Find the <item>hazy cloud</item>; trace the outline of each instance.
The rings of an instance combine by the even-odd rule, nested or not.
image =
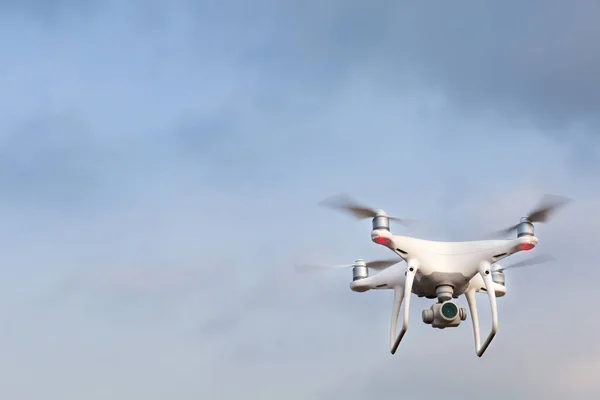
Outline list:
[[[327,77],[335,81],[351,70],[359,70],[366,74],[374,74],[382,86],[401,92],[414,81],[421,87],[440,90],[449,100],[453,107],[469,112],[500,115],[509,119],[530,121],[545,130],[556,131],[571,127],[588,127],[592,133],[598,122],[596,110],[599,103],[600,83],[596,72],[600,66],[600,49],[594,43],[600,32],[595,20],[600,11],[596,2],[583,0],[572,3],[538,1],[525,4],[515,1],[498,3],[489,1],[442,2],[399,2],[379,1],[367,3],[357,2],[304,2],[291,10],[282,21],[288,28],[279,41],[289,40],[286,47],[282,42],[280,56],[299,61],[293,71],[308,74],[316,69],[331,72]]]
[[[572,6],[476,2],[461,5],[372,2],[238,3],[192,2],[150,3],[130,1],[110,3],[3,3],[2,50],[0,126],[2,240],[0,298],[2,305],[2,394],[7,398],[37,398],[43,393],[59,398],[239,398],[384,398],[476,397],[483,393],[492,398],[596,398],[600,390],[589,375],[575,374],[597,364],[593,310],[596,277],[594,245],[600,230],[600,196],[594,173],[600,166],[595,137],[579,135],[596,124],[595,49],[585,37],[594,33],[592,2]],[[474,353],[470,321],[453,330],[436,331],[420,323],[420,312],[430,301],[414,299],[408,335],[395,357],[388,350],[391,292],[357,294],[349,291],[350,270],[308,277],[293,274],[293,262],[341,263],[390,255],[369,240],[369,222],[357,222],[316,205],[324,197],[344,192],[400,217],[425,219],[436,224],[431,232],[397,231],[439,239],[467,240],[514,223],[547,191],[575,199],[551,224],[537,226],[541,242],[537,251],[555,255],[557,263],[507,272],[508,294],[500,303],[500,332],[481,360]],[[489,325],[486,296],[479,296],[484,329]],[[551,131],[567,139],[561,142],[550,140]]]

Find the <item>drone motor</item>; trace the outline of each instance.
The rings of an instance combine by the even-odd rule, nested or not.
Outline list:
[[[389,219],[387,215],[383,212],[379,211],[376,216],[372,219],[372,226],[373,230],[384,230],[389,231]]]
[[[522,218],[517,226],[517,237],[519,238],[525,236],[534,236],[534,226],[526,217]]]
[[[370,275],[369,274],[368,269],[365,262],[362,260],[356,260],[356,261],[353,268],[353,281],[355,281],[366,278]]]

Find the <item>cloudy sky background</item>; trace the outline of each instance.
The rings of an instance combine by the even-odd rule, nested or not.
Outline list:
[[[595,252],[600,231],[600,148],[599,125],[600,87],[599,6],[593,1],[420,2],[354,1],[253,2],[5,0],[0,1],[0,209],[2,242],[0,292],[0,397],[10,399],[235,399],[363,399],[426,399],[432,396],[531,399],[598,398],[600,354],[596,305],[598,272]],[[547,191],[575,199],[549,224],[536,228],[541,241],[536,252],[553,254],[560,262],[507,272],[508,294],[499,304],[500,332],[483,358],[475,356],[470,320],[453,330],[435,331],[421,322],[420,312],[430,301],[413,300],[410,330],[395,357],[388,352],[392,292],[352,293],[348,288],[352,271],[338,271],[317,276],[296,276],[291,265],[306,261],[339,263],[391,255],[370,241],[369,225],[319,207],[318,201],[343,191],[394,215],[433,221],[436,229],[400,232],[447,240],[467,240],[515,222]],[[482,294],[479,302],[485,330],[489,327],[487,300]]]

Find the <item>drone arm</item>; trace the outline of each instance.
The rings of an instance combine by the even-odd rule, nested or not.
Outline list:
[[[396,331],[397,317],[401,303],[404,302],[403,324],[400,332],[392,343],[391,349],[391,353],[394,354],[407,330],[409,317],[410,305],[410,297],[412,293],[412,287],[417,270],[417,266],[410,260],[407,267],[405,283],[402,295],[396,288],[394,311],[393,317],[396,316],[392,325],[392,331],[391,336],[394,337]],[[398,313],[395,312],[397,308]]]
[[[484,281],[490,304],[492,317],[492,327],[491,331],[483,345],[477,349],[478,358],[482,356],[490,344],[497,332],[498,328],[498,321],[497,304],[493,281],[492,280],[490,272],[490,263],[482,263],[479,267],[479,272]],[[478,332],[478,321],[476,324],[475,319],[477,314],[475,310],[474,316],[472,312],[474,331],[476,327]],[[476,332],[476,343],[479,335]],[[472,304],[475,304],[474,300]],[[471,302],[469,302],[470,306]]]

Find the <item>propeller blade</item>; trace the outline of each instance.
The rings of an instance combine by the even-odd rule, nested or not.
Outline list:
[[[357,219],[361,219],[372,218],[377,215],[377,210],[371,208],[363,205],[358,202],[348,195],[344,194],[341,195],[333,196],[320,202],[320,205],[327,207],[344,211],[353,215]]]
[[[341,265],[329,265],[309,264],[304,264],[300,265],[296,265],[295,268],[298,272],[304,273],[309,272],[315,272],[327,270],[331,270],[347,268],[351,268],[355,265],[351,264]]]
[[[367,268],[380,271],[390,267],[391,266],[403,261],[403,259],[399,258],[395,258],[393,259],[381,260],[371,261],[366,263]]]
[[[545,194],[536,208],[529,213],[525,218],[533,223],[546,223],[554,213],[560,208],[569,203],[572,199],[562,196],[550,194]],[[485,237],[505,237],[517,230],[519,224],[514,225],[509,227],[492,233]]]
[[[518,225],[514,225],[514,226],[493,232],[489,234],[487,234],[483,237],[490,239],[495,238],[502,238],[506,237],[512,233],[517,229]]]
[[[527,218],[531,222],[547,222],[552,214],[560,208],[564,206],[569,203],[572,199],[562,196],[549,194],[545,194],[541,200],[537,208],[530,212]]]
[[[498,268],[494,269],[497,271],[503,271],[507,269],[524,267],[527,266],[531,266],[549,262],[556,261],[555,257],[545,254],[540,254],[518,262],[509,265],[503,266],[498,265]]]
[[[302,273],[309,272],[316,272],[320,271],[340,269],[349,268],[356,266],[356,262],[352,264],[334,265],[306,264],[296,265],[295,268],[297,271]],[[403,261],[401,258],[395,258],[393,259],[377,260],[366,262],[365,265],[367,268],[380,271],[385,269],[393,265]]]
[[[361,204],[347,194],[333,196],[320,202],[319,205],[349,213],[357,219],[375,218],[381,211]],[[388,219],[408,226],[419,221],[416,220],[407,219],[388,216]]]

